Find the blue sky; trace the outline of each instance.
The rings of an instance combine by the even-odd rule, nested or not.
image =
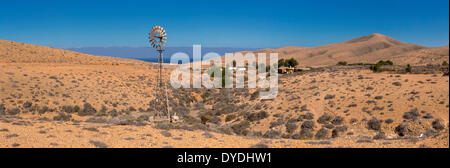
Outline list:
[[[1,1],[0,6],[0,39],[9,40],[62,48],[73,47],[106,46],[147,46],[147,33],[153,25],[159,25],[164,26],[168,33],[168,46],[190,46],[194,44],[201,44],[205,47],[251,47],[258,48],[292,46],[316,46],[344,41],[349,39],[374,33],[381,33],[405,42],[429,46],[443,46],[449,44],[449,0],[342,0],[338,1],[334,0],[299,0],[295,1],[277,0],[270,1],[260,0],[256,1],[252,0],[201,1],[191,0],[187,1],[161,0],[155,1],[151,0],[143,1],[130,0],[126,1],[106,0],[91,1],[77,0],[23,0],[21,1]]]

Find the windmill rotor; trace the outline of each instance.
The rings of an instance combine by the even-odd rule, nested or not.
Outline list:
[[[154,26],[151,30],[149,34],[149,41],[152,46],[153,47],[158,49],[162,49],[165,45],[167,42],[167,35],[165,29],[160,26]]]

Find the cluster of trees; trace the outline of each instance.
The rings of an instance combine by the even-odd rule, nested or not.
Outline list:
[[[348,66],[357,65],[374,65],[372,66],[379,65],[379,66],[386,65],[393,65],[395,64],[391,61],[389,60],[385,61],[381,60],[375,64],[365,63],[357,63],[349,64],[345,61],[340,61],[335,65],[343,66],[345,66],[350,65]]]
[[[346,66],[347,64],[347,62],[345,61],[340,61],[336,64],[342,66]]]
[[[391,66],[395,64],[391,61],[389,60],[385,61],[381,60],[374,64],[359,63],[353,64],[349,64],[345,61],[340,61],[335,65],[344,66],[350,65],[348,66],[355,65],[370,65],[370,70],[372,70],[374,72],[381,72],[384,70],[380,67],[385,66]],[[405,69],[405,70],[407,73],[411,73],[413,67],[409,64],[408,63]],[[447,66],[449,65],[447,61],[443,61],[441,65],[443,66]]]
[[[386,65],[393,65],[395,64],[391,61],[389,60],[385,61],[381,60],[380,61],[375,64],[376,65],[371,65],[370,68],[373,72],[380,72],[382,71],[381,66]]]
[[[381,65],[379,64],[374,64],[376,65],[371,65],[370,68],[373,72],[381,72],[382,70],[381,69]]]
[[[278,62],[278,66],[281,67],[294,67],[300,64],[293,58],[289,59],[280,59]]]
[[[407,73],[411,73],[412,72],[412,68],[410,64],[407,64],[407,66],[405,70]]]
[[[386,61],[380,60],[382,61],[377,62],[377,64],[373,65],[371,65],[370,69],[374,72],[382,72],[381,66],[386,65],[394,65],[392,61],[388,60]],[[405,69],[405,70],[407,73],[411,73],[412,71],[412,66],[409,64],[408,63]]]
[[[280,59],[278,62],[278,66],[281,67],[297,67],[295,66],[299,65],[298,61],[293,58],[289,59]],[[258,66],[265,66],[265,64],[255,65],[255,62],[253,62],[253,66],[257,66],[256,67],[257,70]],[[236,67],[236,62],[237,61],[233,60],[232,65],[234,67]],[[244,66],[247,68],[248,68],[248,63]],[[268,67],[267,69],[269,69]],[[345,63],[346,65],[346,62]]]
[[[381,65],[394,65],[392,61],[389,60],[385,61],[381,60],[376,64]]]

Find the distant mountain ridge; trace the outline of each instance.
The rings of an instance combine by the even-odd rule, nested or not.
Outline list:
[[[429,47],[413,44],[407,44],[397,40],[381,34],[374,33],[370,35],[348,40],[344,42],[314,47],[301,47],[291,46],[279,48],[258,49],[246,48],[202,48],[202,56],[209,52],[215,52],[222,56],[226,53],[234,53],[238,52],[245,53],[251,52],[256,53],[279,53],[279,59],[285,59],[294,58],[303,66],[324,66],[335,65],[340,61],[345,61],[349,63],[375,63],[381,60],[390,60],[399,65],[404,65],[408,64],[415,65],[440,64],[444,61],[449,62],[449,47]],[[158,53],[152,47],[101,47],[75,48],[68,50],[59,49],[4,40],[0,40],[0,62],[4,62],[11,63],[15,62],[34,63],[66,63],[89,64],[102,64],[133,63],[145,61],[150,62],[156,62]],[[187,54],[192,58],[192,47],[168,47],[164,53],[166,63],[170,63],[170,56],[177,52],[183,52]],[[134,58],[132,59],[123,59],[125,58]]]
[[[122,58],[129,58],[142,60],[150,62],[157,62],[158,52],[154,48],[150,47],[83,47],[79,48],[67,48],[67,50],[94,55],[105,56],[117,57]],[[202,56],[207,53],[212,52],[217,52],[220,56],[229,53],[233,53],[243,51],[253,51],[259,48],[242,48],[220,47],[202,47]],[[193,47],[166,47],[164,53],[164,62],[169,63],[170,61],[170,56],[178,52],[182,52],[188,54],[192,62],[193,51]]]
[[[439,47],[426,47],[419,45],[411,44],[407,44],[397,40],[381,34],[376,33],[366,36],[360,37],[343,42],[334,44],[325,45],[317,47],[287,47],[271,49],[265,49],[254,51],[254,53],[279,53],[279,58],[287,59],[292,58],[297,59],[301,66],[323,66],[334,65],[340,61],[345,61],[349,63],[375,63],[381,60],[390,60],[397,64],[403,65],[410,64],[415,65],[440,64],[444,61],[449,61],[449,46]]]

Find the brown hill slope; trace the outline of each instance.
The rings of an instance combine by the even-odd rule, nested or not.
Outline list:
[[[97,56],[90,55],[81,53],[48,47],[35,45],[3,40],[0,40],[0,63],[59,63],[82,64],[105,64],[114,65],[124,63],[137,63],[142,61],[109,57]]]
[[[412,44],[407,44],[384,35],[375,33],[370,35],[357,38],[339,43],[315,47],[286,47],[275,49],[266,49],[255,51],[255,53],[279,53],[279,58],[294,58],[299,61],[300,65],[309,66],[319,66],[334,65],[340,61],[346,61],[349,63],[375,63],[380,60],[391,60],[396,64],[411,64],[415,65],[432,64],[439,64],[449,60],[449,50],[448,46],[444,47],[428,48],[423,46]]]

